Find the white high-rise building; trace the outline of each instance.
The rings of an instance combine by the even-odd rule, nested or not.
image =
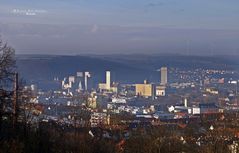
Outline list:
[[[83,90],[81,81],[80,80],[78,87],[79,91],[82,91]]]
[[[69,76],[69,82],[75,83],[75,76]]]
[[[77,72],[77,77],[83,77],[83,72]]]
[[[111,80],[110,71],[106,71],[106,89],[108,89],[108,91],[111,87]]]
[[[90,73],[89,72],[85,72],[85,90],[88,90],[88,78],[91,77]]]
[[[161,85],[166,85],[168,80],[167,79],[167,67],[162,67],[161,70]]]

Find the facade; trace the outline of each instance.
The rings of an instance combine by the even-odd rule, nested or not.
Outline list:
[[[144,84],[137,84],[135,85],[136,95],[139,95],[145,97],[150,97],[154,96],[154,93],[153,84],[148,84],[146,80],[145,79]]]
[[[90,72],[85,72],[85,90],[88,90],[88,78],[90,78],[91,77]]]
[[[111,88],[111,78],[110,71],[106,71],[106,89],[110,90],[109,89]]]
[[[102,90],[106,89],[106,83],[99,83],[98,86],[99,89]]]
[[[64,78],[61,83],[62,83],[62,89],[66,90],[67,89],[71,89],[71,91],[77,91],[79,92],[85,89],[86,91],[88,87],[88,78],[92,77],[91,76],[90,72],[78,72],[77,71],[76,76],[69,76]]]
[[[118,92],[118,83],[114,83],[114,81],[111,87],[110,86],[110,91],[116,93]]]
[[[219,111],[219,110],[215,103],[200,103],[199,106],[200,110],[200,114],[205,114],[218,113]]]
[[[113,82],[111,85],[111,76],[110,71],[106,71],[106,82],[104,83],[100,83],[99,82],[98,87],[101,92],[104,91],[109,92],[113,92],[117,93],[118,89],[118,84]]]
[[[97,107],[97,96],[93,96],[95,97],[88,97],[87,104],[88,107],[94,109],[98,108]]]
[[[62,81],[62,89],[68,89],[72,88],[72,82],[66,80],[68,79],[64,78]]]
[[[167,88],[164,86],[156,86],[156,96],[165,96],[166,94],[165,89]]]
[[[217,90],[213,88],[206,88],[206,92],[210,93],[211,94],[218,95],[219,94],[218,90]]]
[[[161,70],[161,85],[166,85],[168,80],[167,77],[167,67],[162,67]]]
[[[75,76],[69,76],[69,82],[74,83],[75,83]]]
[[[76,76],[77,74],[77,77],[83,77],[83,72],[77,72]]]
[[[95,112],[91,114],[90,123],[92,128],[93,127],[97,127],[107,125],[109,125],[110,121],[110,116],[105,113],[99,113]]]

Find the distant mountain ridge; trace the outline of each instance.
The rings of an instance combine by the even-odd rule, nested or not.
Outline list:
[[[160,74],[156,70],[163,66],[171,67],[175,68],[192,69],[198,68],[223,69],[239,69],[239,62],[236,57],[224,57],[220,56],[216,57],[193,56],[171,55],[151,55],[133,54],[131,55],[85,55],[81,56],[51,55],[17,55],[17,65],[21,76],[28,82],[37,83],[41,85],[44,84],[50,84],[55,76],[61,79],[70,75],[75,75],[77,71],[88,71],[92,73],[91,83],[94,87],[99,82],[105,81],[105,71],[108,70],[112,71],[112,81],[119,81],[122,83],[132,83],[141,82],[145,79],[149,79],[151,81],[158,82],[160,78],[159,79]]]

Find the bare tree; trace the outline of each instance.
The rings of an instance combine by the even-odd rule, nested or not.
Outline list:
[[[15,64],[16,64],[15,55],[15,50],[2,40],[0,36],[0,127],[1,129],[2,117],[2,116],[4,112],[4,107],[10,103],[11,103],[11,95],[12,95],[14,79],[16,67]]]
[[[4,89],[4,87],[8,81],[12,81],[13,74],[15,71],[15,66],[16,62],[15,57],[15,50],[11,47],[7,45],[8,44],[2,41],[0,36],[0,78],[1,82],[0,87],[2,89]]]

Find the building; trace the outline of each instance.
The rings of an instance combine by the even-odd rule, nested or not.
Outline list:
[[[75,83],[75,76],[69,76],[69,80],[68,78],[69,82],[74,83]]]
[[[218,113],[219,112],[219,108],[217,107],[215,103],[200,103],[199,106],[200,110],[200,114],[205,114]]]
[[[98,87],[100,90],[104,90],[108,87],[106,87],[106,83],[100,83],[99,82]]]
[[[111,86],[111,78],[110,71],[106,71],[106,89],[109,90],[110,90]]]
[[[81,92],[83,89],[81,81],[79,81],[78,88],[78,92]]]
[[[206,88],[206,92],[207,92],[214,95],[218,95],[219,93],[217,89],[213,88]]]
[[[62,81],[62,89],[68,89],[72,88],[72,82],[66,80],[68,79],[64,78]],[[67,82],[68,82],[68,83],[67,84]]]
[[[71,76],[65,77],[62,81],[62,89],[69,89],[77,91],[83,91],[83,86],[86,91],[88,88],[88,78],[92,77],[91,76],[90,72],[77,72],[76,76]],[[84,80],[84,86],[83,85],[82,87],[82,83]]]
[[[166,94],[165,89],[167,88],[164,86],[156,86],[156,96],[165,96]]]
[[[118,85],[120,84],[113,82],[111,88],[110,86],[110,91],[116,93],[118,92]]]
[[[113,97],[112,99],[112,103],[121,104],[125,104],[126,103],[126,99],[125,98]]]
[[[147,83],[147,80],[144,80],[144,84],[137,84],[135,85],[136,95],[142,96],[145,97],[150,97],[154,96],[154,91],[153,84],[151,84]]]
[[[88,96],[87,103],[86,104],[88,108],[95,109],[97,108],[97,98],[98,98],[95,91],[92,91],[90,95]]]
[[[90,78],[91,77],[90,72],[85,72],[85,90],[88,90],[88,78]]]
[[[107,113],[101,113],[95,112],[91,114],[90,123],[92,128],[93,127],[97,127],[107,125],[109,125],[110,121],[110,115],[105,114]]]
[[[83,72],[80,72],[80,71],[76,73],[76,76],[79,77],[83,77]]]
[[[92,97],[88,97],[87,104],[88,107],[94,109],[98,108],[97,107],[97,96],[90,96]]]
[[[111,72],[110,71],[106,71],[106,82],[104,83],[100,83],[99,82],[98,87],[101,92],[104,91],[109,92],[113,92],[117,93],[118,89],[118,84],[113,82],[113,84],[111,84],[111,73],[110,75]]]
[[[166,85],[168,80],[167,79],[167,67],[162,67],[161,70],[161,85]]]

